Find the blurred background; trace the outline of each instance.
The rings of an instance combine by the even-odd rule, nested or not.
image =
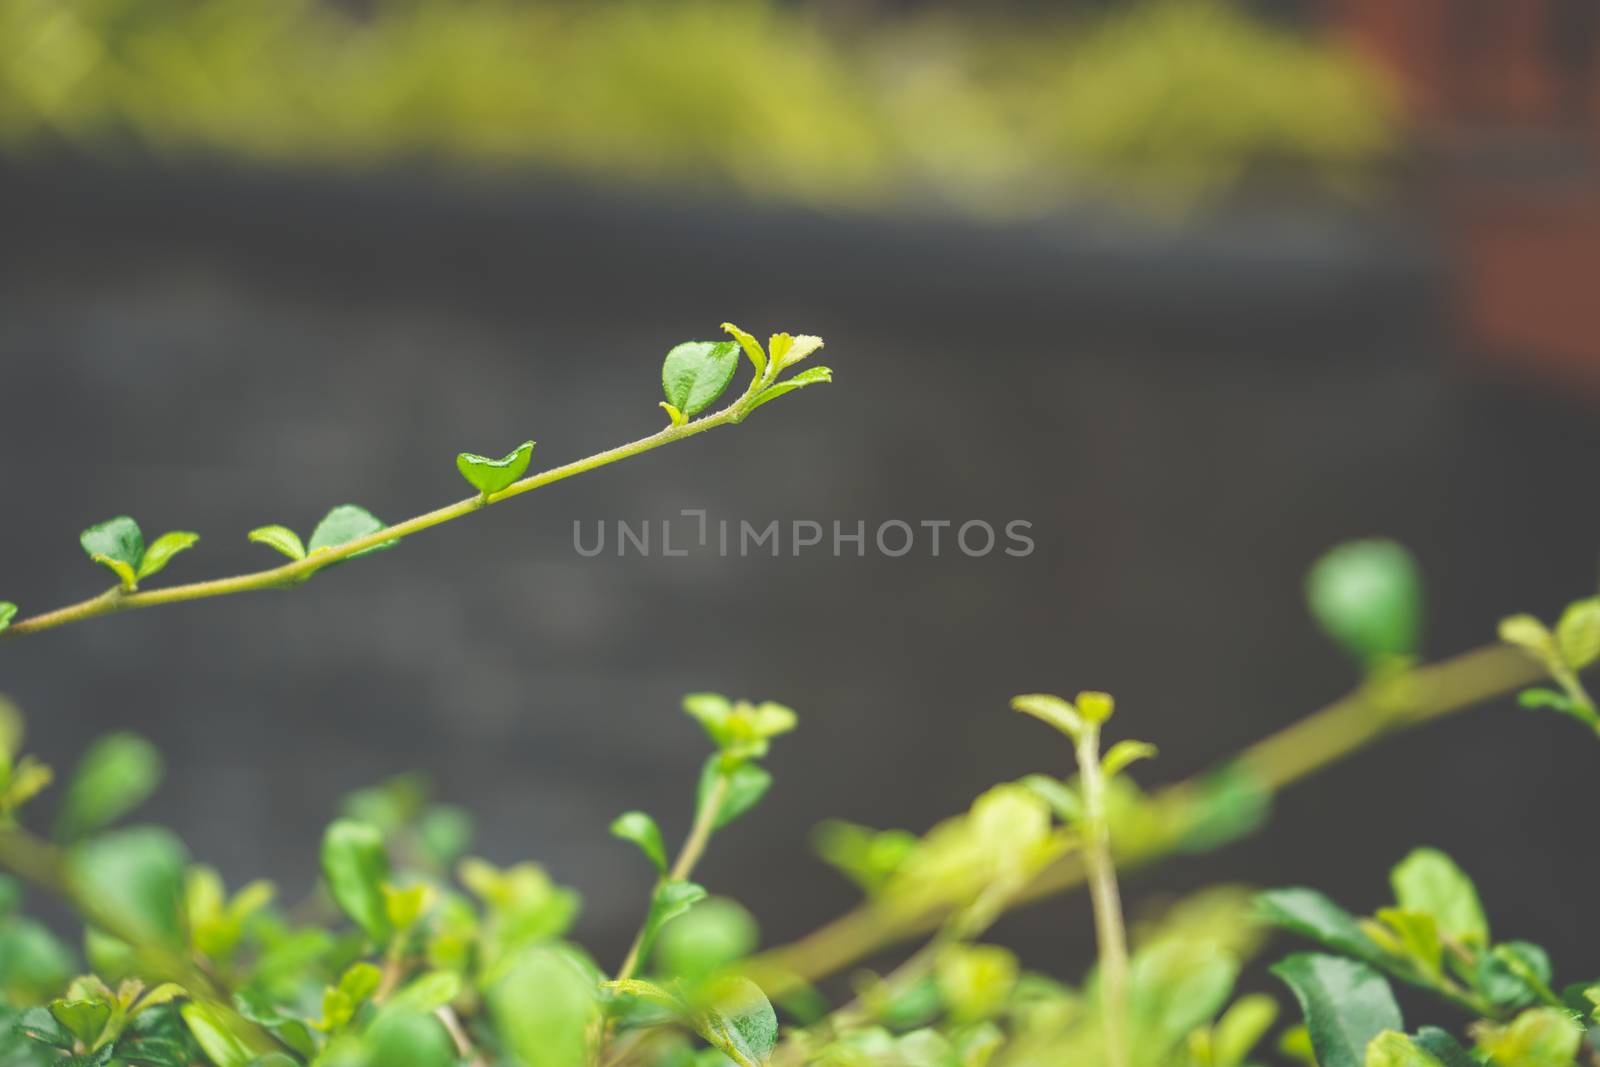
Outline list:
[[[718,323],[823,334],[836,380],[723,429],[428,533],[290,594],[259,594],[93,622],[0,646],[0,686],[29,711],[35,749],[63,767],[98,733],[132,727],[168,754],[170,779],[150,809],[234,881],[269,874],[310,886],[319,832],[348,790],[415,767],[481,819],[477,851],[501,862],[532,856],[587,897],[580,932],[612,963],[638,922],[648,877],[634,850],[605,833],[617,812],[644,807],[681,834],[706,743],[677,705],[683,692],[709,689],[791,703],[803,727],[774,750],[775,791],[712,850],[702,881],[752,907],[770,944],[796,937],[850,905],[854,891],[808,853],[809,829],[824,816],[923,830],[996,781],[1064,767],[1069,754],[1005,706],[1015,692],[1106,687],[1120,696],[1118,731],[1161,743],[1148,785],[1196,772],[1346,690],[1354,670],[1306,621],[1300,584],[1308,563],[1336,540],[1382,533],[1412,546],[1430,584],[1429,654],[1485,643],[1503,613],[1555,611],[1596,581],[1600,378],[1600,10],[1589,0],[1358,0],[1015,3],[415,0],[0,0],[0,594],[34,614],[103,589],[75,534],[114,513],[204,537],[161,578],[176,582],[272,564],[245,531],[275,521],[306,532],[329,506],[353,500],[396,520],[464,495],[451,458],[535,439],[545,467],[654,431],[660,358],[673,342],[718,336]],[[1581,833],[1600,753],[1569,722],[1504,703],[1388,743],[1294,789],[1255,838],[1133,878],[1136,902],[1216,880],[1319,884],[1355,908],[1381,902],[1387,866],[1419,842],[1445,847],[1478,876],[1499,934],[1549,943],[1560,969],[1592,966],[1600,936],[1570,923],[1597,864]],[[733,522],[1031,521],[1030,557],[915,550],[903,557],[579,555],[572,523],[659,521],[690,507]],[[1078,898],[1024,911],[1000,928],[1029,964],[1063,971],[1089,948],[1088,906]]]

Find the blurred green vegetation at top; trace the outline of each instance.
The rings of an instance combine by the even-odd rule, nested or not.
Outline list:
[[[503,0],[0,0],[0,151],[13,157],[61,147],[113,158],[217,156],[278,164],[365,168],[395,161],[461,164],[476,170],[540,169],[651,185],[739,191],[756,198],[850,207],[940,203],[983,214],[1034,214],[1076,197],[1108,194],[1158,206],[1191,206],[1216,200],[1261,174],[1336,194],[1364,191],[1395,140],[1395,119],[1385,85],[1361,60],[1329,43],[1262,23],[1218,0],[1168,0],[1131,4],[1095,18],[973,11],[892,18],[747,0],[515,2]]]

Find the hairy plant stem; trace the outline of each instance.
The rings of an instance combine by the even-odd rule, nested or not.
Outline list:
[[[1127,1012],[1128,949],[1106,805],[1106,782],[1100,763],[1099,743],[1100,731],[1098,722],[1085,722],[1075,746],[1084,806],[1082,853],[1094,914],[1099,955],[1098,982],[1107,1061],[1109,1067],[1128,1067],[1126,1032]]]
[[[85,601],[14,622],[0,637],[4,641],[117,612],[261,590],[287,588],[300,584],[325,567],[360,552],[459,519],[485,507],[729,423],[739,423],[748,412],[759,378],[738,400],[718,412],[681,425],[670,425],[647,437],[527,477],[490,496],[478,495],[394,524],[376,532],[284,564],[257,572],[144,591],[128,592],[118,586]]]
[[[1427,722],[1504,695],[1541,679],[1543,669],[1527,655],[1506,645],[1493,644],[1368,685],[1248,747],[1228,764],[1251,776],[1259,786],[1274,793],[1358,751],[1389,732]],[[938,909],[909,918],[868,902],[791,944],[768,951],[750,962],[751,976],[774,996],[836,972],[894,944],[939,927],[946,913]],[[1082,854],[1073,852],[1043,871],[1018,893],[1013,903],[1024,904],[1082,885],[1088,875]],[[1193,780],[1170,786],[1154,794],[1152,802],[1179,802],[1199,787]],[[1158,855],[1119,858],[1124,866],[1156,860]]]

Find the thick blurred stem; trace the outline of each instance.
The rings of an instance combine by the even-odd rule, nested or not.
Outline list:
[[[1504,695],[1542,679],[1544,672],[1530,657],[1505,645],[1495,643],[1413,670],[1374,686],[1367,686],[1247,748],[1230,764],[1243,770],[1260,786],[1273,792],[1296,782],[1356,752],[1395,729],[1418,725]],[[752,973],[770,993],[779,994],[847,967],[898,942],[937,928],[945,914],[937,909],[908,919],[868,903],[838,918],[797,942],[769,951],[751,962]],[[1082,854],[1066,856],[1036,877],[1015,899],[1020,905],[1084,884],[1087,872]],[[1165,788],[1151,798],[1156,802],[1175,802],[1197,787],[1190,781]],[[1149,855],[1132,858],[1144,863],[1159,856]]]

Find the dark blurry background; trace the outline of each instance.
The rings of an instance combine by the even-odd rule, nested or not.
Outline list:
[[[204,536],[161,580],[187,580],[272,564],[244,531],[274,521],[307,531],[329,505],[355,500],[394,520],[464,495],[451,457],[538,438],[535,464],[549,466],[655,430],[660,355],[722,323],[823,334],[837,383],[765,408],[751,419],[434,531],[303,587],[100,620],[0,646],[0,685],[29,712],[35,748],[64,766],[99,732],[136,728],[169,755],[170,780],[149,809],[234,880],[276,873],[309,886],[321,827],[349,789],[416,767],[481,817],[478,851],[501,862],[532,855],[587,897],[582,933],[619,956],[647,891],[643,864],[604,830],[622,809],[647,808],[681,834],[705,743],[676,701],[696,688],[784,700],[803,716],[771,760],[779,783],[761,811],[718,838],[702,880],[749,903],[773,944],[802,933],[851,904],[852,891],[807,853],[807,830],[825,815],[922,830],[998,780],[1064,767],[1068,755],[1005,706],[1018,691],[1110,688],[1124,707],[1118,729],[1162,744],[1147,784],[1197,771],[1345,690],[1353,670],[1305,621],[1300,578],[1319,551],[1348,536],[1393,535],[1414,548],[1430,584],[1429,654],[1479,645],[1513,609],[1550,614],[1595,583],[1600,177],[1593,156],[1600,85],[1592,4],[1353,1],[1281,5],[555,4],[250,0],[0,0],[0,593],[30,613],[93,595],[107,584],[76,546],[77,530],[117,513]],[[1387,866],[1418,842],[1442,845],[1477,874],[1500,933],[1549,943],[1562,967],[1593,965],[1600,934],[1571,924],[1596,865],[1582,835],[1600,752],[1566,721],[1500,704],[1390,742],[1293,790],[1253,840],[1133,878],[1135,898],[1218,880],[1314,883],[1364,909],[1381,900]],[[579,556],[571,524],[669,519],[686,507],[746,521],[1029,520],[1038,549],[1026,559],[916,550],[903,558]],[[1029,963],[1058,969],[1088,944],[1087,905],[1063,900],[1007,920]]]

